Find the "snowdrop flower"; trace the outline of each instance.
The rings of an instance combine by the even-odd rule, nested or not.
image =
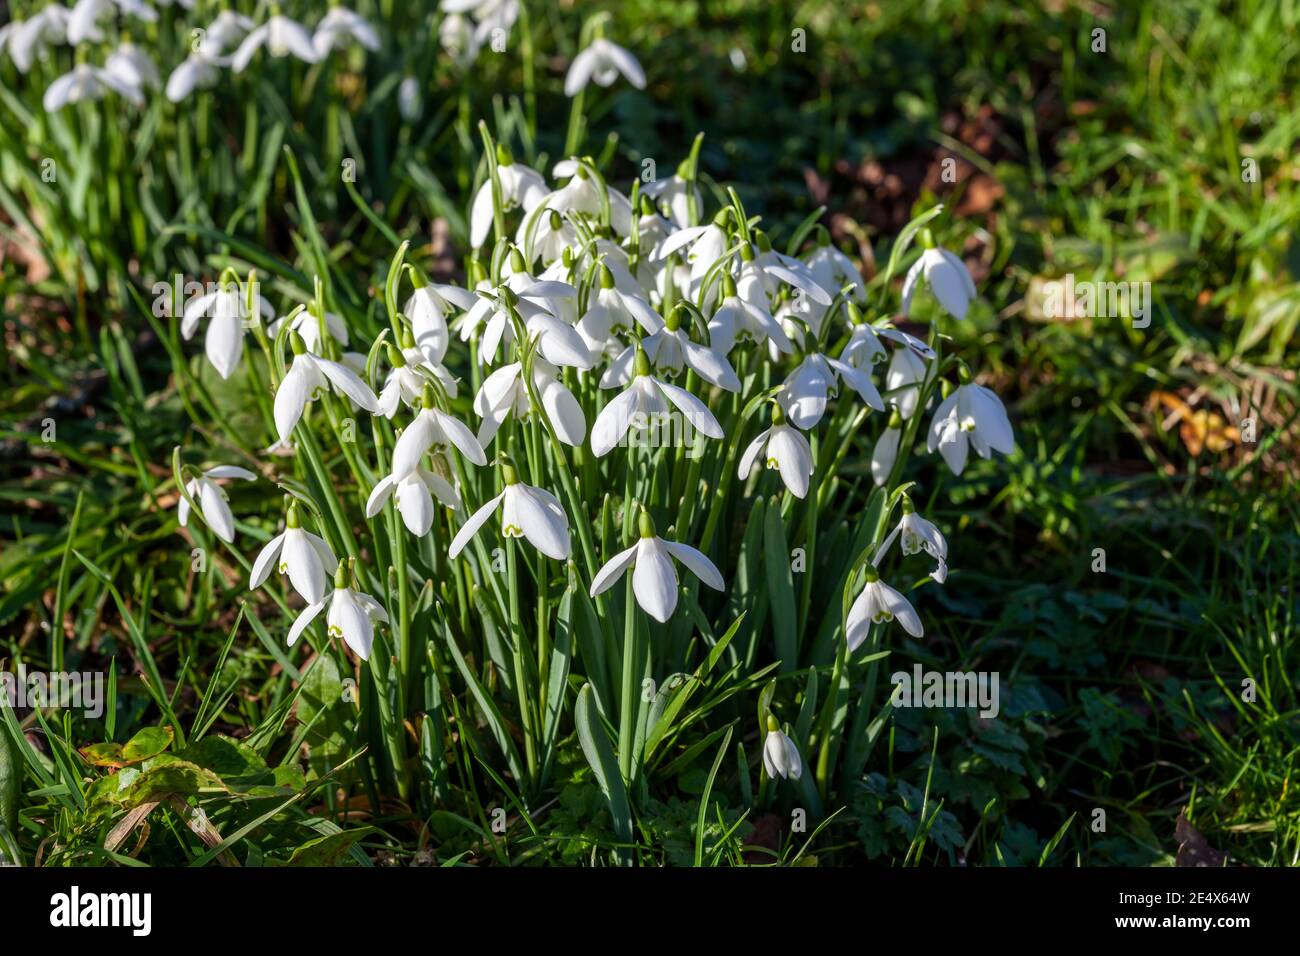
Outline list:
[[[558,500],[548,492],[521,482],[513,465],[508,460],[502,462],[503,491],[477,510],[464,524],[450,545],[449,557],[454,559],[495,512],[500,509],[504,537],[524,538],[546,556],[563,561],[569,557],[571,546],[568,520]]]
[[[85,100],[97,100],[109,91],[113,91],[137,106],[143,105],[143,97],[139,88],[123,81],[119,77],[100,68],[84,63],[75,65],[72,70],[54,80],[43,94],[43,106],[47,112],[54,112],[68,105]]]
[[[422,467],[418,467],[398,480],[391,474],[386,476],[377,483],[368,499],[366,506],[366,516],[371,519],[380,512],[391,496],[395,499],[398,510],[407,529],[416,536],[422,537],[430,531],[434,517],[434,498],[452,510],[460,506],[460,497],[454,485],[440,474]]]
[[[388,342],[387,355],[392,368],[378,397],[377,413],[383,417],[392,420],[402,403],[413,408],[421,403],[424,387],[430,382],[421,369],[429,368],[447,390],[449,397],[455,397],[455,382],[441,366],[430,367],[426,364],[424,355],[418,349],[410,349],[408,353]]]
[[[8,25],[6,36],[9,55],[20,73],[27,73],[37,58],[42,57],[51,46],[65,42],[71,10],[53,1],[25,21],[15,21]]]
[[[334,49],[342,46],[349,40],[354,40],[366,49],[373,52],[380,50],[380,41],[374,27],[364,18],[353,11],[337,6],[331,8],[317,25],[311,41],[318,59],[323,59]]]
[[[480,360],[485,363],[495,362],[500,345],[510,346],[514,339],[513,316],[522,319],[529,335],[537,339],[540,354],[554,364],[590,369],[592,361],[586,344],[574,328],[556,318],[555,312],[561,311],[554,300],[578,297],[577,289],[566,283],[553,280],[537,280],[522,270],[511,275],[496,291],[496,295],[482,294],[474,306],[462,318],[460,326],[461,339],[468,340],[480,325],[483,329],[480,345]],[[522,267],[522,255],[517,258]]]
[[[655,202],[674,227],[683,228],[690,226],[692,198],[696,209],[703,207],[698,187],[683,175],[680,167],[673,176],[648,183],[642,184],[641,192]]]
[[[779,777],[796,780],[800,779],[802,774],[802,765],[800,755],[796,746],[789,736],[782,732],[776,718],[769,715],[767,721],[768,729],[763,748],[763,758],[764,768],[769,778],[774,780]]]
[[[787,354],[794,352],[794,346],[780,325],[766,308],[741,298],[736,283],[731,276],[724,273],[722,277],[722,301],[708,324],[710,332],[712,349],[726,356],[739,343],[750,341],[770,341],[779,352]]]
[[[113,16],[119,9],[124,14],[132,16],[145,22],[155,22],[158,18],[157,12],[140,0],[78,0],[68,16],[66,27],[67,42],[74,47],[87,41],[98,42],[105,38],[99,25]]]
[[[543,203],[535,208],[520,224],[515,237],[516,244],[530,252],[526,259],[530,262],[539,257],[545,263],[551,263],[560,258],[566,249],[570,249],[578,244],[576,228],[570,222]]]
[[[291,364],[275,394],[273,412],[279,438],[283,441],[288,440],[294,428],[302,416],[308,402],[316,400],[332,386],[335,391],[345,395],[361,408],[373,414],[378,411],[378,400],[368,385],[353,371],[341,363],[313,355],[308,352],[301,336],[296,332],[290,332],[290,341],[294,356]]]
[[[348,586],[350,572],[346,565],[340,564],[334,574],[334,588],[330,594],[311,604],[301,612],[288,633],[288,645],[292,647],[315,618],[328,604],[327,631],[330,638],[341,638],[351,650],[363,660],[368,660],[373,643],[375,621],[388,622],[387,613],[375,599]]]
[[[858,369],[868,368],[888,360],[889,354],[882,341],[882,329],[877,329],[864,319],[861,312],[855,304],[850,302],[847,307],[848,318],[851,329],[849,340],[840,353],[840,360]]]
[[[902,417],[897,408],[892,411],[887,425],[874,445],[870,460],[870,466],[874,484],[880,486],[886,484],[896,461],[901,438]]]
[[[864,303],[867,297],[861,275],[853,260],[831,244],[827,243],[819,246],[809,257],[806,265],[809,272],[828,295],[834,297],[847,285],[853,284],[853,290],[849,296],[850,301]]]
[[[401,433],[394,447],[391,470],[393,477],[401,478],[416,470],[426,453],[432,450],[443,452],[449,447],[455,447],[463,456],[476,465],[483,466],[488,463],[482,447],[466,425],[435,407],[433,387],[425,384],[421,400],[422,408],[410,425]]]
[[[938,450],[954,474],[960,475],[965,467],[969,446],[973,446],[980,457],[989,458],[993,450],[1009,455],[1014,449],[1014,435],[1003,404],[993,391],[969,381],[969,373],[962,369],[963,382],[936,410],[928,435],[927,446],[931,453]]]
[[[498,174],[504,213],[521,206],[526,214],[532,212],[548,195],[548,188],[541,174],[526,165],[514,163],[508,150],[500,144],[497,148]],[[483,245],[493,225],[494,213],[492,178],[488,176],[475,194],[470,211],[470,245],[476,249]]]
[[[664,540],[656,535],[654,525],[648,514],[643,510],[639,519],[639,541],[631,547],[617,554],[598,571],[593,580],[590,591],[593,598],[611,588],[629,567],[633,568],[633,589],[638,605],[655,620],[664,623],[670,619],[677,605],[679,592],[677,575],[671,559],[675,558],[709,587],[720,591],[726,589],[723,577],[711,560],[700,551],[688,545]]]
[[[255,291],[254,316],[249,316],[247,284],[223,278],[216,290],[194,298],[187,303],[183,312],[181,331],[183,337],[188,340],[197,328],[200,318],[209,317],[208,331],[205,340],[205,351],[208,359],[223,379],[228,379],[237,367],[242,356],[245,319],[258,320],[263,316],[274,316],[274,310],[266,299]]]
[[[913,555],[923,551],[935,559],[938,564],[930,576],[939,584],[945,583],[947,571],[947,543],[944,536],[935,525],[916,513],[910,498],[904,497],[902,503],[902,515],[899,523],[882,544],[871,562],[877,567],[896,537],[900,540],[901,549],[904,555]]]
[[[601,190],[593,170],[585,161],[574,158],[558,161],[551,171],[556,180],[567,179],[565,185],[545,197],[544,202],[560,214],[579,213],[594,218],[602,214],[604,203]],[[632,226],[632,209],[630,199],[621,192],[606,185],[603,192],[609,204],[610,226],[621,237],[629,236]]]
[[[926,249],[909,270],[905,278],[902,293],[902,313],[907,317],[918,280],[923,278],[943,309],[960,321],[965,318],[969,305],[978,295],[972,278],[963,261],[951,252],[935,246],[929,230],[922,232],[922,243]]]
[[[483,420],[477,436],[479,443],[485,447],[491,443],[501,426],[512,413],[519,419],[525,418],[534,408],[523,375],[523,364],[515,361],[498,369],[485,379],[474,401],[474,410]],[[532,362],[532,383],[542,406],[542,411],[560,441],[574,447],[581,446],[586,434],[586,421],[580,404],[570,391],[558,378],[559,368],[537,355]]]
[[[592,81],[603,87],[610,87],[620,74],[635,88],[644,89],[646,83],[645,75],[640,63],[628,50],[603,38],[597,38],[574,58],[565,79],[565,95],[573,98]]]
[[[834,293],[827,293],[805,265],[797,259],[777,252],[773,249],[765,235],[758,233],[759,252],[755,254],[754,248],[748,244],[741,246],[741,268],[736,281],[741,298],[765,309],[776,301],[780,283],[795,288],[818,306],[830,306]]]
[[[728,247],[727,235],[724,230],[730,215],[730,209],[724,209],[716,215],[713,222],[705,225],[679,229],[663,241],[654,252],[655,259],[663,260],[678,252],[685,252],[693,283],[698,283],[724,254]]]
[[[240,73],[248,66],[256,52],[264,46],[272,57],[281,58],[291,54],[303,62],[314,63],[319,60],[313,42],[311,33],[299,23],[283,15],[273,14],[268,21],[249,32],[231,57],[231,68],[236,73]]]
[[[476,25],[470,18],[451,11],[440,21],[438,30],[439,42],[444,51],[462,66],[469,66],[477,57],[482,44],[476,34]]]
[[[602,409],[592,427],[591,444],[593,455],[602,457],[620,443],[629,428],[648,428],[652,416],[662,416],[676,406],[693,428],[710,438],[719,439],[724,437],[721,427],[712,413],[702,401],[684,389],[652,377],[650,363],[645,351],[638,346],[634,361],[634,376],[628,387]]]
[[[910,419],[915,413],[920,399],[921,387],[926,377],[926,363],[911,350],[906,348],[896,350],[891,359],[885,378],[885,385],[891,401],[904,419]]]
[[[619,290],[611,270],[602,263],[600,270],[600,288],[590,302],[588,309],[576,326],[578,333],[595,358],[601,354],[610,338],[616,334],[629,331],[638,326],[650,333],[656,333],[664,327],[664,321],[645,300],[635,295],[630,295]]]
[[[215,482],[219,479],[239,478],[246,480],[256,480],[257,475],[239,466],[216,466],[189,480],[185,486],[186,495],[180,497],[177,507],[178,524],[184,528],[187,524],[192,500],[196,502],[207,524],[220,539],[231,544],[234,539],[234,518],[224,489]]]
[[[806,431],[815,426],[824,415],[829,397],[836,389],[837,375],[854,389],[868,406],[878,411],[884,411],[885,405],[878,391],[867,373],[819,353],[809,353],[802,362],[787,378],[777,397],[792,423],[797,427]]]
[[[413,291],[403,307],[403,312],[410,321],[416,347],[433,363],[441,363],[446,354],[450,339],[450,334],[447,316],[455,310],[468,310],[474,307],[480,299],[471,291],[450,284],[427,283],[417,271],[411,270]]]
[[[641,340],[641,346],[654,368],[666,372],[671,378],[679,373],[687,366],[706,382],[737,393],[741,386],[738,376],[726,357],[712,349],[693,342],[680,327],[682,309],[674,309],[666,318],[664,328]],[[606,389],[626,385],[632,377],[636,346],[630,346],[610,363],[599,382],[600,387]]]
[[[408,75],[400,82],[397,93],[398,112],[407,123],[416,123],[422,114],[422,100],[419,82],[416,77]]]
[[[276,319],[267,329],[272,340],[278,335],[283,325],[288,324],[290,330],[300,335],[308,351],[316,355],[322,354],[321,320],[312,310],[314,306],[296,308],[289,315]],[[345,322],[338,314],[325,312],[324,317],[325,332],[330,338],[345,347],[349,342],[349,333]]]
[[[748,479],[762,459],[769,469],[777,470],[788,490],[797,497],[806,498],[809,488],[809,481],[814,469],[810,445],[806,437],[796,429],[786,423],[786,415],[778,403],[772,410],[772,426],[757,436],[746,449],[740,460],[738,474],[741,479]]]
[[[170,75],[165,88],[165,94],[171,102],[178,103],[184,100],[197,88],[206,88],[212,86],[219,77],[221,68],[228,62],[208,51],[217,49],[217,45],[200,44],[198,48],[176,67]]]
[[[227,9],[220,11],[205,31],[197,48],[192,50],[192,54],[202,51],[213,57],[243,38],[255,28],[255,23],[250,17]]]
[[[916,638],[923,637],[923,626],[917,613],[908,600],[898,591],[881,581],[874,567],[869,565],[865,570],[866,582],[863,590],[851,606],[846,622],[846,638],[849,652],[854,651],[865,641],[873,624],[885,623],[897,619],[907,633]]]
[[[286,530],[269,541],[254,561],[250,578],[250,590],[255,590],[263,584],[273,568],[278,568],[279,574],[287,574],[294,589],[311,605],[322,601],[328,579],[338,569],[338,562],[328,545],[322,538],[301,528],[297,502],[291,502],[286,513]]]
[[[127,40],[108,56],[104,65],[104,71],[116,77],[124,83],[141,91],[147,87],[157,88],[160,84],[158,69],[150,58],[137,46]]]

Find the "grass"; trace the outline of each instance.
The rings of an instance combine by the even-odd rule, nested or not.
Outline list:
[[[580,21],[566,6],[532,13],[538,68],[530,80],[520,58],[484,56],[480,71],[455,68],[411,13],[369,9],[410,41],[315,72],[278,62],[186,111],[155,104],[139,120],[86,107],[46,120],[2,65],[0,198],[11,245],[38,237],[46,278],[9,250],[0,261],[6,348],[0,542],[0,655],[35,669],[107,670],[115,703],[102,722],[59,711],[1,712],[22,793],[4,852],[40,864],[117,863],[590,864],[1172,865],[1180,816],[1235,863],[1293,866],[1300,854],[1300,804],[1290,780],[1300,742],[1297,673],[1297,239],[1295,8],[1282,2],[1194,5],[1159,2],[1042,9],[936,2],[874,5],[847,22],[830,3],[620,3],[607,29],[639,53],[652,78],[646,93],[622,89],[597,104],[586,146],[622,182],[652,157],[666,175],[702,129],[707,179],[740,183],[745,208],[784,236],[822,201],[832,236],[879,271],[899,225],[940,197],[953,209],[943,240],[980,266],[981,299],[954,343],[1007,401],[1017,428],[1018,454],[954,476],[918,469],[917,507],[950,533],[950,584],[925,587],[927,639],[900,652],[932,669],[998,671],[1003,711],[990,722],[964,711],[896,710],[877,725],[885,685],[852,687],[870,752],[821,808],[793,789],[752,792],[760,737],[752,706],[775,676],[781,719],[809,726],[830,666],[769,675],[761,562],[732,660],[715,667],[683,646],[674,669],[701,673],[697,689],[620,815],[588,752],[601,750],[577,688],[566,688],[548,781],[532,793],[501,757],[497,738],[522,739],[505,702],[512,679],[434,631],[409,741],[411,792],[386,786],[379,704],[359,724],[344,681],[367,678],[284,649],[268,603],[230,558],[197,569],[175,522],[171,453],[179,437],[222,458],[261,410],[224,401],[211,369],[148,313],[152,280],[255,266],[278,297],[306,298],[318,272],[359,331],[383,327],[382,289],[397,237],[432,274],[461,269],[468,192],[480,174],[477,118],[530,163],[560,154],[568,113],[548,58],[574,53]],[[1065,275],[1152,283],[1152,325],[1141,331],[1122,319],[1055,321],[1042,317],[1043,282]],[[280,503],[252,489],[232,491],[242,545],[268,537]],[[390,77],[430,62],[424,118],[401,123]],[[176,758],[145,779],[86,746],[126,742]],[[48,149],[71,188],[52,188],[38,174]],[[363,158],[354,191],[332,174],[349,154]],[[216,405],[194,426],[185,402]],[[807,30],[807,53],[790,50],[794,27]],[[1106,53],[1092,52],[1094,28],[1106,29]],[[866,500],[842,500],[845,526]],[[865,473],[861,448],[843,474]],[[955,158],[956,185],[938,175]]]

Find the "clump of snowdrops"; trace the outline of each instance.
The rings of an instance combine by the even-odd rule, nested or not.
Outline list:
[[[333,312],[324,288],[278,318],[253,277],[226,272],[217,291],[190,301],[181,320],[185,337],[204,331],[206,355],[230,388],[254,390],[265,418],[259,473],[284,491],[283,525],[259,548],[241,539],[221,482],[259,476],[227,461],[199,469],[175,455],[183,522],[196,512],[248,569],[248,588],[283,590],[287,645],[356,660],[386,728],[387,770],[408,795],[420,750],[444,745],[421,724],[428,686],[440,695],[463,680],[526,800],[541,794],[570,715],[622,830],[628,823],[627,796],[652,756],[676,736],[701,666],[753,664],[765,778],[786,778],[824,797],[834,758],[850,732],[836,710],[894,638],[922,638],[927,605],[906,593],[912,555],[923,554],[933,583],[947,580],[944,533],[916,510],[902,476],[914,454],[961,473],[969,455],[1012,451],[1012,431],[1001,403],[955,356],[943,354],[942,321],[922,341],[891,323],[889,302],[869,303],[856,268],[808,222],[780,250],[730,190],[727,206],[705,207],[691,154],[671,180],[621,192],[584,156],[562,160],[546,175],[515,162],[483,129],[488,172],[470,210],[479,249],[463,286],[433,283],[398,249],[382,292],[389,327],[365,343]],[[936,246],[925,226],[937,208],[911,224],[892,250],[892,270],[915,238],[922,249],[902,284],[902,312],[929,293],[955,323],[977,293],[962,260]],[[774,611],[743,662],[731,645],[745,615],[737,580],[754,571],[787,564],[788,592],[762,595]],[[804,684],[798,728],[769,675],[817,665],[829,634],[830,673]],[[870,499],[848,468],[869,460]]]

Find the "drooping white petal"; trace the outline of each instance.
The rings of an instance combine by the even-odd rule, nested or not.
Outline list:
[[[637,545],[638,549],[633,576],[633,588],[639,606],[648,614],[661,623],[669,619],[676,607],[678,598],[678,589],[676,573],[661,540],[657,538],[642,538]]]
[[[254,590],[262,585],[276,564],[276,560],[283,546],[285,534],[283,531],[271,539],[262,549],[255,560],[251,570],[249,588]]]
[[[663,545],[670,554],[695,574],[703,583],[716,590],[725,590],[725,582],[719,570],[709,558],[697,549],[684,543],[664,541]]]
[[[503,492],[476,510],[456,534],[451,543],[448,554],[449,558],[455,559],[466,545],[503,502],[506,493]]]
[[[636,558],[639,545],[635,544],[625,550],[618,553],[601,567],[593,579],[589,594],[593,598],[606,591],[616,583],[628,567],[632,565]]]

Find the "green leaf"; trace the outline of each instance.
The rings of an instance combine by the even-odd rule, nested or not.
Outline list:
[[[582,750],[595,775],[608,804],[616,833],[622,840],[630,842],[632,838],[631,817],[627,794],[610,738],[601,723],[591,704],[591,686],[585,683],[578,695],[575,711],[575,721]]]

